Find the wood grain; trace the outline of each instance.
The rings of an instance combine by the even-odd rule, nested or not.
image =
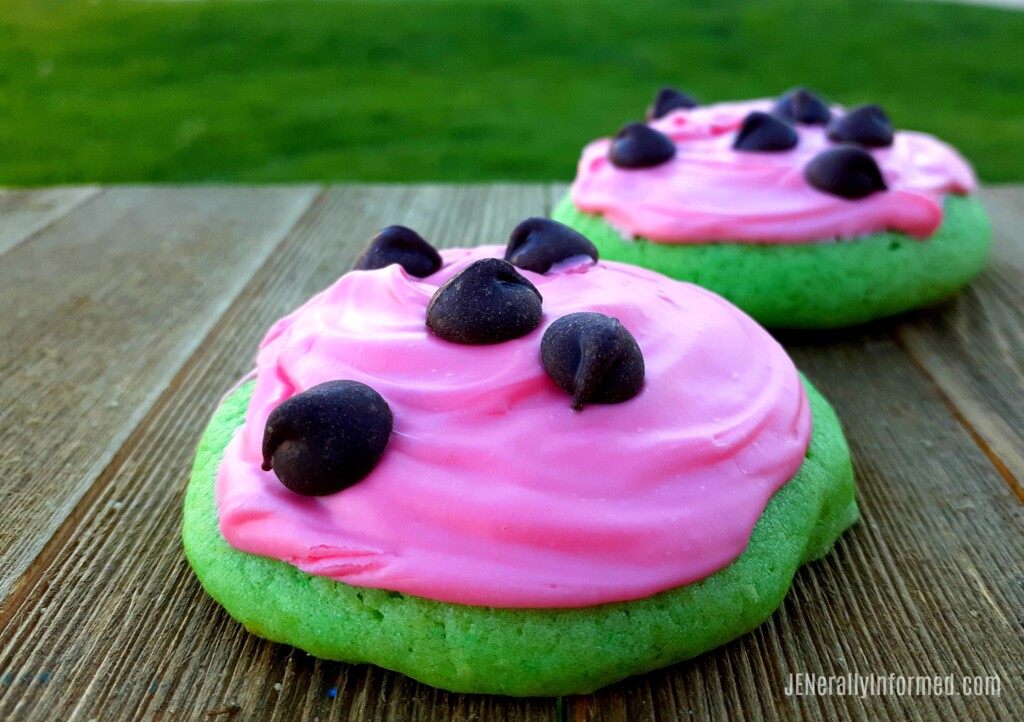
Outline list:
[[[789,337],[787,346],[797,363],[834,405],[845,426],[854,456],[862,520],[838,542],[831,555],[801,570],[781,610],[757,631],[695,660],[570,702],[571,719],[595,720],[716,719],[1024,719],[1024,571],[1018,561],[1024,553],[1024,510],[965,430],[948,414],[944,401],[885,330],[861,336],[831,335],[825,344]],[[998,675],[1003,685],[1001,697],[785,697],[788,675],[802,672],[836,676],[848,673],[947,676]]]
[[[895,329],[896,336],[905,346],[915,361],[940,388],[954,411],[972,431],[978,442],[998,467],[1020,501],[1024,504],[1024,311],[1024,194],[997,188],[986,191],[983,198],[994,224],[994,243],[990,263],[973,283],[939,311],[916,314]]]
[[[0,319],[0,348],[8,350],[0,358],[0,425],[4,430],[4,443],[0,450],[0,478],[5,479],[5,502],[0,508],[0,603],[115,454],[208,330],[285,233],[312,201],[316,191],[310,188],[245,190],[123,188],[108,191],[48,227],[42,234],[6,253],[0,268],[5,310]]]
[[[0,655],[0,670],[10,669],[27,682],[0,688],[0,718],[15,711],[26,719],[45,719],[47,714],[70,719],[319,719],[323,720],[494,719],[525,720],[552,719],[555,702],[464,696],[436,691],[379,668],[322,662],[290,648],[265,642],[246,632],[203,593],[183,557],[179,540],[181,503],[194,446],[218,399],[250,366],[258,340],[272,322],[346,271],[362,246],[383,224],[409,224],[438,245],[472,245],[482,240],[503,242],[516,221],[543,208],[542,190],[536,187],[448,188],[425,186],[405,188],[338,188],[327,193],[267,261],[209,333],[100,478],[73,521],[74,530],[48,557],[51,561],[1,631],[6,647]],[[39,674],[48,674],[47,683],[38,684]]]
[[[22,190],[0,189],[0,255],[22,242],[99,193],[100,189],[94,186],[79,186],[32,190]]]
[[[270,323],[346,271],[362,244],[382,225],[403,222],[439,246],[503,243],[519,219],[549,210],[566,186],[348,186],[317,194],[315,189],[110,189],[10,249],[0,265],[0,426],[8,437],[0,448],[0,485],[10,503],[0,506],[0,570],[8,570],[14,587],[0,608],[0,719],[388,720],[629,720],[1024,719],[1024,509],[1007,484],[1000,464],[1013,456],[997,444],[1000,422],[1018,434],[1014,356],[1022,314],[1014,273],[1024,266],[1024,188],[996,191],[992,215],[1002,242],[987,272],[959,301],[928,312],[845,332],[784,337],[793,357],[838,409],[854,454],[863,519],[826,558],[801,570],[782,608],[761,629],[698,659],[612,686],[594,695],[557,701],[450,694],[375,667],[324,662],[248,634],[203,593],[179,549],[180,508],[194,445],[219,398],[249,367],[257,342]],[[999,697],[786,697],[788,675],[799,674],[999,675]]]

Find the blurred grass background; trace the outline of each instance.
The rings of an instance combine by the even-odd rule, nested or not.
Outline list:
[[[0,0],[0,185],[95,182],[458,181],[571,179],[582,144],[641,116],[660,84],[674,83],[705,101],[767,96],[804,83],[840,104],[879,102],[898,126],[933,132],[961,148],[986,181],[1024,181],[1024,13],[981,7],[888,0],[719,2],[604,0],[297,0],[166,2],[128,0]]]

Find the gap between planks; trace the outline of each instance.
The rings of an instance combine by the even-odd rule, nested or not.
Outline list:
[[[124,420],[124,426],[117,430],[116,435],[120,440],[117,446],[89,484],[82,491],[71,507],[66,511],[40,548],[12,583],[7,594],[0,598],[0,626],[6,625],[13,613],[24,601],[24,596],[52,560],[54,554],[69,537],[82,517],[83,510],[88,509],[97,496],[102,493],[105,483],[106,475],[121,462],[127,443],[142,425],[147,415],[166,391],[166,384],[173,384],[179,369],[169,369],[163,386],[148,390],[148,395],[143,404]],[[221,301],[222,308],[227,308],[244,289],[246,284],[239,284],[235,294]],[[287,229],[266,253],[268,258],[287,235]],[[298,214],[289,227],[293,228],[309,210],[308,206]],[[312,203],[325,192],[321,187],[308,203]],[[192,354],[184,354],[181,363],[186,364]],[[90,199],[100,198],[105,194],[95,194]],[[258,266],[253,268],[254,273],[258,270]]]
[[[897,326],[895,336],[922,371],[941,391],[951,411],[972,435],[1000,472],[1019,500],[1024,501],[1024,354],[1024,288],[1020,283],[1024,263],[1024,185],[985,187],[980,195],[992,222],[994,236],[991,255],[985,269],[962,292],[939,308],[917,314]]]
[[[37,190],[0,189],[0,214],[4,222],[0,225],[0,256],[44,233],[63,218],[103,193],[105,189],[98,186],[68,186]]]
[[[993,449],[986,439],[975,427],[943,385],[939,382],[929,369],[915,353],[913,348],[905,339],[901,333],[895,332],[892,337],[903,350],[910,361],[918,371],[932,386],[936,394],[943,402],[953,418],[959,423],[1004,480],[1018,501],[1024,504],[1024,488],[1011,469]]]
[[[199,353],[201,349],[205,349],[206,344],[214,337],[214,331],[211,331],[203,341],[186,364],[179,372],[179,375],[186,370],[185,366],[191,365],[192,361]],[[171,390],[177,388],[176,386],[172,386],[160,396],[162,400],[166,397],[174,397],[175,395]],[[119,460],[119,463],[123,463],[126,452],[123,450],[129,446],[126,444],[119,452],[116,458]],[[567,705],[563,705],[563,715],[567,715]],[[173,383],[181,384],[181,380],[176,376]],[[573,710],[578,714],[580,714],[580,707],[576,706]],[[133,432],[133,434],[144,425],[140,423]],[[147,414],[147,419],[153,412],[152,408],[150,414]],[[104,470],[105,472],[111,467],[108,465],[107,469]],[[111,473],[111,478],[115,474]]]
[[[138,469],[146,476],[153,474],[153,470],[138,465],[147,463],[142,457],[149,460],[148,465],[163,463],[172,455],[180,456],[180,440],[174,448],[167,446],[174,443],[170,437],[181,436],[183,425],[198,414],[205,417],[209,412],[196,404],[197,389],[204,389],[210,386],[223,389],[224,381],[216,381],[220,376],[233,374],[225,365],[225,353],[228,358],[242,354],[249,358],[258,335],[246,343],[242,343],[250,335],[264,330],[266,325],[284,311],[292,310],[293,304],[303,301],[312,292],[318,290],[321,282],[309,279],[310,273],[316,278],[324,278],[330,263],[316,260],[329,256],[327,252],[306,250],[306,263],[295,271],[282,268],[278,257],[278,267],[272,270],[267,263],[246,285],[245,291],[218,320],[189,360],[180,370],[172,386],[162,396],[160,403],[152,408],[132,437],[136,446],[126,445],[118,457],[121,468],[112,468],[105,474],[103,484],[98,484],[94,506],[102,508],[103,495],[116,494],[132,496],[133,492],[129,489],[116,490],[115,485],[133,487],[135,496],[150,497],[143,505],[153,509],[135,508],[135,501],[130,504],[137,521],[144,514],[148,531],[167,527],[169,518],[177,529],[180,515],[180,503],[170,509],[158,496],[163,492],[146,490],[152,480],[146,481],[137,477]],[[451,234],[447,241],[438,245],[460,245],[473,244],[483,240],[503,242],[505,237],[493,235],[493,230],[485,232],[488,227],[499,228],[506,237],[511,226],[505,227],[505,219],[518,212],[516,205],[526,205],[526,200],[507,199],[502,193],[490,192],[492,203],[476,212],[472,211],[484,194],[480,192],[452,192],[450,197],[444,189],[419,188],[414,195],[421,203],[403,203],[407,198],[395,198],[387,202],[392,214],[400,208],[413,220],[429,218],[434,219],[431,226],[436,229],[444,228]],[[176,544],[171,557],[171,551],[153,552],[161,555],[159,561],[174,564],[174,572],[158,579],[177,579],[180,583],[176,584],[172,581],[143,580],[127,568],[117,571],[119,584],[146,590],[157,584],[165,587],[158,595],[168,605],[182,604],[193,609],[198,608],[202,612],[189,614],[189,619],[200,627],[191,631],[205,637],[211,635],[231,647],[241,645],[237,653],[221,654],[227,659],[250,658],[242,649],[279,649],[274,655],[279,655],[281,645],[270,645],[249,635],[217,609],[201,592],[196,596],[198,585],[188,572],[187,566],[180,557],[180,549]],[[91,665],[82,671],[86,676],[93,675],[89,687],[89,700],[72,694],[79,701],[78,712],[97,704],[118,706],[125,704],[125,700],[115,700],[118,694],[108,683],[98,682],[99,678],[110,679],[125,679],[120,675],[125,660],[116,655],[111,657],[109,651],[94,646],[82,654],[99,656],[100,666],[95,668]],[[241,674],[241,669],[235,669],[228,680],[208,679],[197,692],[199,697],[208,704],[208,709],[215,708],[217,704],[235,704],[230,698],[217,696],[229,690],[226,686],[241,685],[243,689],[250,689],[254,681]],[[25,644],[35,636],[32,630],[24,625],[32,625],[31,609],[21,609],[17,615],[22,621],[17,634],[23,641],[17,645],[22,651],[18,656],[23,666],[27,660],[38,660],[42,654],[51,661],[45,664],[60,666],[59,652],[47,652],[43,649],[33,653]],[[36,585],[39,589],[38,598],[32,601],[37,604],[44,604],[52,597],[56,614],[57,599],[46,588],[52,585],[61,585],[65,574],[59,569],[47,571],[51,579],[41,578]],[[85,528],[85,538],[68,535],[68,546],[93,546],[106,542],[88,540],[91,535]],[[181,650],[172,649],[159,656],[161,666],[168,664],[180,674],[182,669],[174,667],[173,659]],[[154,711],[157,700],[137,700],[136,712],[144,716],[144,710]],[[97,559],[106,570],[98,573],[101,578],[109,578],[113,571],[108,558],[105,554]],[[72,658],[64,661],[64,675],[73,674],[80,667],[73,662],[79,656],[72,652]],[[63,603],[69,613],[75,616],[94,614],[87,610],[74,610],[73,599],[64,599]],[[122,535],[111,535],[108,540],[121,548],[126,543]],[[275,310],[267,306],[264,297],[288,307]],[[275,716],[280,704],[288,705],[284,698],[274,696],[272,700],[274,704]],[[542,191],[534,186],[536,198],[536,213],[542,204]],[[125,609],[118,607],[118,616],[135,610],[130,601]],[[270,282],[287,290],[272,293],[266,285]],[[476,215],[475,223],[466,229],[465,215]],[[361,668],[352,668],[355,680],[367,673]],[[159,618],[148,618],[148,625],[166,625]],[[66,552],[68,560],[83,554],[72,549]],[[373,709],[375,694],[362,701],[370,704],[364,709]],[[401,188],[377,192],[389,198]],[[92,569],[91,552],[84,559],[85,568]],[[530,719],[552,719],[548,714],[533,714]],[[447,198],[451,202],[442,206],[442,212],[437,210],[437,202]],[[338,666],[325,663],[325,668],[337,675]],[[123,670],[125,675],[137,674],[135,665]],[[161,448],[146,448],[146,441],[157,442]],[[467,704],[472,708],[487,701],[470,700]],[[312,231],[321,236],[331,232],[329,228]],[[114,628],[111,633],[125,635],[129,630]],[[383,678],[393,685],[396,676],[385,674]],[[283,243],[290,243],[297,233],[294,229]],[[365,226],[368,221],[356,218],[354,222],[360,227]],[[458,700],[462,697],[448,695],[441,700]],[[346,215],[335,212],[335,218],[349,219]],[[67,566],[69,562],[62,563],[55,559],[54,566]],[[355,249],[349,253],[348,263],[355,257]],[[165,586],[169,584],[174,588],[170,596]],[[318,244],[306,242],[306,246],[315,249]],[[216,355],[210,351],[215,344],[219,349]],[[201,395],[204,399],[211,394],[204,390]],[[145,601],[140,601],[141,610],[145,612]],[[269,256],[272,260],[279,255],[276,251]],[[370,693],[375,687],[361,687]],[[127,518],[122,517],[121,524],[128,524]],[[187,704],[176,697],[177,704]],[[167,424],[172,424],[175,431],[168,429]],[[222,347],[229,343],[231,351]],[[124,644],[116,644],[117,649],[123,648]],[[173,632],[178,638],[184,633]],[[186,637],[193,640],[193,634],[189,633]],[[536,708],[520,706],[522,710]],[[306,225],[307,217],[300,226]],[[210,412],[214,405],[211,399]],[[363,698],[357,695],[356,702]],[[521,191],[518,195],[526,199]],[[401,219],[411,225],[410,220]],[[312,283],[315,287],[305,288]],[[245,328],[244,334],[238,330]],[[70,591],[75,596],[82,596]]]

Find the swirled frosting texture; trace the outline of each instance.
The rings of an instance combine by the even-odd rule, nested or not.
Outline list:
[[[626,238],[641,237],[663,243],[705,243],[713,241],[787,244],[855,237],[890,229],[924,240],[942,224],[942,199],[947,193],[966,194],[978,185],[970,165],[951,147],[928,134],[906,131],[897,132],[892,147],[870,149],[890,190],[852,201],[816,190],[804,179],[804,168],[815,155],[835,144],[827,138],[824,126],[796,125],[800,141],[793,150],[778,152],[737,152],[731,146],[744,119],[752,110],[770,111],[773,102],[762,100],[705,106],[672,112],[650,124],[676,142],[677,152],[672,160],[651,168],[632,170],[616,168],[607,157],[611,139],[600,139],[585,146],[570,195],[580,211],[601,215]]]
[[[507,607],[571,607],[638,598],[700,579],[727,565],[742,552],[770,496],[797,472],[809,442],[811,421],[807,399],[795,368],[783,349],[751,319],[717,295],[626,264],[570,260],[544,275],[522,271],[544,296],[543,317],[538,329],[514,341],[485,346],[456,345],[433,336],[424,325],[425,309],[436,288],[474,260],[503,253],[499,247],[443,251],[443,269],[424,280],[410,276],[399,266],[352,272],[272,327],[259,349],[255,387],[246,421],[227,448],[218,473],[217,494],[222,534],[237,549],[286,561],[310,573],[448,602]],[[330,497],[303,497],[286,490],[271,472],[262,472],[260,450],[265,419],[276,405],[293,394],[330,379],[353,379],[370,385],[386,399],[394,414],[394,432],[380,464],[361,482]],[[574,311],[594,311],[617,317],[635,336],[646,360],[646,381],[639,395],[625,403],[571,410],[569,397],[545,372],[539,359],[542,333],[557,318]]]

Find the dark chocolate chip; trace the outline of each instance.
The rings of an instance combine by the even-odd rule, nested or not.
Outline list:
[[[382,456],[389,439],[393,422],[391,410],[380,394],[365,384],[350,380],[336,380],[320,384],[285,400],[272,411],[267,420],[262,444],[263,470],[273,470],[284,486],[296,493],[311,496],[333,494],[356,483],[370,473]]]
[[[505,260],[520,268],[542,274],[547,272],[555,264],[576,256],[588,256],[596,262],[599,256],[596,247],[585,237],[573,229],[561,223],[547,219],[535,217],[529,218],[518,224],[511,234],[505,252]]]
[[[697,107],[699,103],[692,97],[672,86],[665,86],[659,90],[652,104],[648,108],[646,116],[647,120],[658,119],[677,109],[689,109]]]
[[[676,153],[675,144],[669,137],[642,123],[629,123],[622,128],[615,137],[609,151],[609,157],[612,163],[620,168],[633,169],[657,166],[671,159]]]
[[[585,403],[619,403],[634,397],[642,388],[645,372],[644,359],[635,338],[617,319],[599,313],[577,312],[561,317],[547,328],[541,342],[541,358],[544,368],[556,383],[572,395],[572,409],[581,410]]]
[[[442,261],[439,252],[413,230],[398,224],[383,229],[374,237],[357,260],[354,267],[357,270],[371,270],[385,267],[396,263],[400,265],[411,275],[422,278],[431,275],[441,267]]]
[[[465,344],[487,344],[498,343],[523,336],[538,326],[542,313],[542,297],[538,290],[507,261],[495,258],[484,258],[466,267],[437,290],[427,307],[426,324],[434,334],[448,341]]]
[[[734,150],[763,152],[782,151],[794,148],[798,142],[798,135],[795,129],[787,122],[774,115],[758,111],[752,111],[745,119],[735,139],[733,146]]]
[[[805,177],[810,185],[827,193],[849,199],[860,199],[878,191],[883,191],[887,188],[878,165],[869,152],[857,146],[849,145],[840,145],[823,151],[809,162],[805,169]]]
[[[869,147],[884,147],[892,144],[894,137],[893,129],[890,121],[884,110],[879,105],[863,105],[851,110],[844,115],[833,119],[828,128],[827,135],[831,140],[839,142],[850,142]]]
[[[828,123],[831,117],[831,112],[827,105],[811,91],[801,87],[788,91],[779,98],[773,109],[773,113],[791,122],[806,124],[815,124],[822,125]]]

